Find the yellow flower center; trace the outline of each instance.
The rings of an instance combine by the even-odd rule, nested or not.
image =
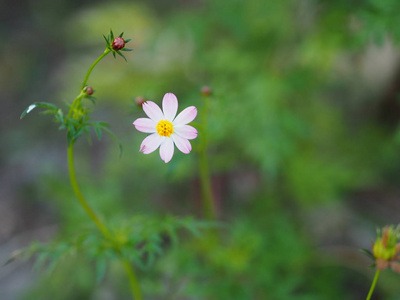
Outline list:
[[[172,123],[170,121],[166,120],[163,120],[159,121],[156,127],[157,131],[160,136],[163,136],[170,137],[173,132],[174,132]]]

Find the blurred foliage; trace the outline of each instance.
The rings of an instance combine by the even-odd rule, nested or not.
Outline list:
[[[130,3],[123,1],[82,3],[59,0],[54,3],[47,1],[36,4],[27,0],[32,9],[23,11],[31,27],[22,29],[7,20],[12,31],[1,30],[7,41],[1,50],[0,64],[11,76],[1,73],[0,88],[18,100],[10,104],[18,113],[30,103],[38,101],[72,103],[86,69],[103,48],[102,34],[112,28],[132,39],[128,62],[105,59],[95,70],[89,82],[96,91],[97,102],[93,117],[108,122],[124,146],[124,156],[119,160],[115,149],[104,142],[94,142],[92,148],[79,142],[76,149],[79,180],[91,205],[105,217],[124,220],[141,213],[188,215],[200,215],[198,207],[197,156],[177,154],[167,166],[154,154],[145,156],[137,154],[143,134],[133,131],[132,121],[144,114],[132,101],[139,95],[159,103],[164,93],[174,91],[182,105],[201,105],[200,87],[207,83],[213,91],[209,129],[210,147],[209,151],[220,215],[225,224],[219,243],[210,235],[197,240],[184,235],[180,246],[165,252],[150,270],[142,270],[139,275],[141,285],[149,299],[338,299],[363,299],[370,283],[371,275],[365,265],[355,268],[331,257],[327,259],[315,245],[325,245],[307,230],[308,212],[330,204],[345,205],[352,192],[390,183],[398,183],[399,147],[398,116],[393,126],[380,115],[388,91],[395,76],[381,71],[379,57],[386,46],[395,52],[400,37],[399,0],[365,0],[205,1],[142,1]],[[79,256],[60,266],[54,276],[44,277],[24,299],[126,299],[129,294],[119,266],[112,267],[99,286],[94,280],[92,260]],[[82,230],[83,213],[75,202],[66,176],[59,170],[49,172],[42,162],[35,171],[36,197],[27,194],[24,201],[32,201],[52,207],[61,225],[59,240]],[[29,155],[18,158],[22,165],[45,159],[43,153],[54,151],[62,158],[53,160],[57,168],[66,154],[50,148],[50,144],[66,142],[57,138],[46,120],[35,122],[30,118],[8,130],[9,142],[1,150],[16,161],[11,147],[30,149]],[[392,274],[386,274],[378,285],[377,296],[383,299],[397,299],[400,291]],[[373,211],[367,222],[372,237],[375,222],[386,222],[384,217]],[[256,175],[251,184],[233,179],[249,170]],[[396,89],[390,110],[396,112],[398,93]],[[28,42],[30,55],[23,48],[14,45]],[[398,55],[393,56],[394,71],[398,69]],[[374,58],[368,55],[370,48],[378,49]],[[64,295],[56,294],[61,287],[66,291]]]
[[[37,255],[35,265],[39,268],[44,268],[51,272],[61,260],[65,260],[75,256],[85,257],[96,262],[97,268],[97,274],[98,278],[103,278],[108,259],[114,259],[120,257],[136,263],[139,266],[144,269],[150,268],[153,264],[156,256],[161,255],[163,251],[162,244],[171,244],[176,247],[178,240],[177,230],[186,229],[198,236],[200,235],[200,229],[211,225],[204,222],[196,221],[189,217],[183,218],[175,218],[171,217],[163,218],[157,218],[149,216],[139,215],[129,220],[124,220],[124,222],[111,227],[111,231],[118,246],[117,248],[112,243],[113,241],[105,240],[103,236],[97,230],[81,230],[78,236],[68,240],[64,237],[62,240],[53,242],[46,244],[34,243],[27,248],[17,252],[12,258],[13,259],[20,257],[27,259]],[[116,248],[121,251],[117,253]]]
[[[336,266],[327,266],[319,263],[319,256],[311,247],[295,223],[291,214],[282,211],[282,206],[275,206],[273,197],[267,193],[257,197],[263,204],[251,205],[247,210],[254,216],[250,222],[243,213],[231,223],[228,230],[223,233],[222,243],[211,236],[191,242],[171,252],[157,264],[159,268],[153,277],[146,278],[144,285],[155,299],[163,299],[163,295],[168,295],[167,299],[329,299],[335,299],[339,293],[343,299],[354,299],[354,295],[351,291],[347,291],[342,287],[345,281],[350,279],[343,275],[343,269]],[[160,286],[158,277],[160,271],[164,271],[168,285]],[[263,214],[254,214],[254,210],[262,209]],[[351,280],[358,280],[357,275]]]
[[[121,258],[132,262],[143,270],[148,270],[153,266],[155,259],[163,254],[164,250],[170,247],[176,248],[178,244],[178,231],[187,230],[199,237],[201,230],[205,228],[209,229],[211,224],[195,220],[191,217],[179,218],[169,216],[164,218],[142,215],[138,215],[128,220],[114,222],[110,228],[114,239],[113,241],[105,239],[97,228],[91,228],[81,229],[78,235],[72,238],[61,236],[58,240],[47,243],[32,243],[29,247],[14,252],[7,264],[12,262],[16,259],[22,259],[27,260],[35,258],[34,271],[43,270],[53,275],[61,270],[61,274],[72,263],[94,265],[97,285],[101,283],[112,264],[118,263]],[[71,299],[69,293],[65,293],[55,299]],[[80,292],[74,291],[75,295],[84,295],[89,291],[84,291],[87,287]],[[27,299],[35,299],[33,295],[28,292]],[[90,285],[94,286],[94,282],[89,279]],[[78,286],[85,287],[79,281]],[[48,289],[46,293],[51,293],[52,289]],[[39,298],[44,296],[39,292]],[[79,275],[76,280],[81,280]]]

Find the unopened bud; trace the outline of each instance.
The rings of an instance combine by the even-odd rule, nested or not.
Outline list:
[[[138,96],[137,98],[136,96],[135,103],[140,107],[142,107],[143,103],[146,101],[144,97],[140,96]]]
[[[84,92],[88,95],[92,95],[94,92],[93,88],[91,86],[87,86],[84,88]]]
[[[398,252],[399,246],[397,243],[399,239],[399,227],[396,228],[392,226],[383,228],[382,235],[378,237],[372,248],[372,251],[376,259],[380,260],[390,261],[397,258],[396,255]],[[382,268],[384,265],[382,262],[381,264]]]
[[[201,88],[201,92],[203,96],[210,96],[212,93],[211,88],[208,86],[204,86]]]
[[[117,51],[123,49],[125,46],[125,40],[121,37],[117,37],[113,40],[112,45],[113,50]]]

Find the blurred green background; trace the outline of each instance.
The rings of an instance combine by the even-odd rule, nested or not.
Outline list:
[[[358,252],[358,248],[370,248],[377,227],[400,222],[400,135],[398,130],[400,77],[399,43],[400,39],[400,2],[396,0],[286,0],[218,1],[194,0],[148,1],[6,0],[1,2],[0,35],[1,144],[0,257],[4,262],[12,251],[36,241],[50,241],[57,237],[72,235],[88,223],[69,186],[66,159],[66,137],[48,117],[32,113],[20,122],[20,113],[34,101],[47,101],[61,106],[74,100],[87,68],[104,49],[103,33],[124,31],[134,52],[125,53],[129,63],[109,56],[96,67],[89,82],[94,88],[98,99],[92,119],[109,122],[124,146],[124,155],[119,159],[117,146],[107,137],[90,145],[82,138],[75,147],[77,170],[82,189],[92,206],[106,219],[122,219],[141,213],[202,217],[196,151],[190,155],[176,154],[169,164],[162,162],[157,152],[145,156],[137,152],[145,134],[136,131],[131,122],[145,115],[135,103],[135,97],[142,96],[159,104],[165,92],[177,94],[181,109],[189,105],[202,106],[201,87],[208,84],[212,90],[209,138],[212,181],[219,219],[223,222],[221,243],[216,243],[184,235],[179,247],[168,247],[150,270],[139,270],[139,279],[146,299],[238,299],[365,299],[373,276],[369,261]],[[101,282],[96,282],[92,263],[77,255],[50,275],[31,271],[32,262],[16,262],[0,269],[0,299],[130,299],[125,277],[118,264],[111,265]],[[375,299],[400,299],[399,275],[386,271],[379,280]]]

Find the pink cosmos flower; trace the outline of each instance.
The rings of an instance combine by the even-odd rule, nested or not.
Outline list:
[[[157,104],[151,101],[144,102],[142,106],[144,111],[149,118],[140,118],[135,120],[133,124],[138,131],[151,134],[144,139],[140,147],[140,152],[147,154],[151,153],[160,147],[160,157],[166,164],[172,159],[174,152],[174,144],[183,153],[188,154],[192,149],[189,140],[197,138],[197,130],[193,127],[187,124],[194,120],[197,114],[197,109],[193,106],[188,107],[176,116],[178,108],[178,101],[175,95],[171,93],[166,93],[163,98],[162,104],[163,112]]]

